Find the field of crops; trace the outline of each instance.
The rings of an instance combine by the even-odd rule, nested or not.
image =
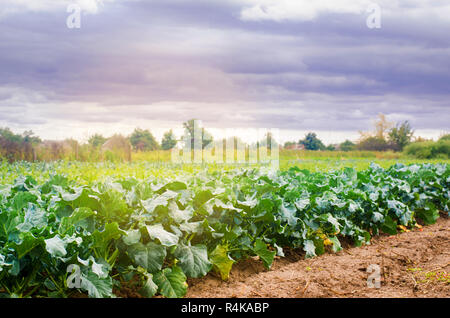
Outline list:
[[[214,270],[226,281],[234,263],[248,256],[258,256],[266,268],[270,268],[275,256],[282,256],[285,248],[301,249],[308,259],[327,252],[339,252],[342,239],[352,240],[356,246],[369,243],[372,236],[381,232],[392,234],[417,226],[418,220],[426,224],[434,223],[441,212],[450,213],[450,168],[447,163],[420,163],[396,164],[386,161],[381,165],[368,161],[338,161],[298,162],[293,168],[282,164],[281,171],[271,171],[264,167],[226,168],[184,166],[179,167],[141,162],[130,164],[98,163],[33,163],[0,164],[0,297],[74,297],[82,293],[94,297],[112,297],[123,285],[132,286],[143,296],[183,297],[187,290],[187,278],[199,278]]]

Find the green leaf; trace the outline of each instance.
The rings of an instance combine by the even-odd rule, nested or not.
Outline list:
[[[303,199],[299,199],[299,200],[295,202],[295,207],[296,205],[297,209],[301,211],[305,209],[310,203],[310,202],[309,198],[305,198]]]
[[[112,290],[113,286],[112,282],[112,278],[109,276],[105,278],[101,278],[96,274],[92,272],[88,272],[88,275],[81,273],[81,289],[82,289],[88,292],[89,297],[94,298],[108,298],[112,296]]]
[[[235,261],[228,255],[228,251],[226,247],[222,245],[217,245],[213,252],[210,255],[210,260],[213,265],[213,269],[221,275],[222,280],[228,280],[230,272]]]
[[[65,250],[66,244],[67,243],[58,236],[60,235],[56,235],[56,236],[50,239],[45,240],[46,249],[49,254],[53,257],[64,257],[67,253],[66,248]]]
[[[70,228],[76,225],[81,221],[95,214],[90,208],[82,207],[74,210],[72,214],[68,217],[63,217],[59,226],[58,232],[61,234],[65,234]]]
[[[70,190],[74,191],[74,193],[69,192],[64,189],[60,186],[54,186],[54,188],[60,193],[62,201],[74,208],[81,207],[88,207],[95,211],[100,210],[100,206],[98,197],[92,195],[90,191],[86,188],[82,186],[80,187],[70,187]]]
[[[191,207],[189,207],[184,210],[180,210],[175,202],[171,202],[169,205],[169,214],[176,223],[179,223],[186,222],[192,218],[194,212]]]
[[[381,213],[377,212],[374,212],[372,216],[372,222],[376,223],[380,223],[384,221],[384,217]]]
[[[263,263],[266,269],[270,269],[271,266],[273,262],[276,251],[270,251],[267,247],[266,243],[260,239],[258,239],[255,243],[253,250],[254,253],[259,256]]]
[[[178,181],[174,181],[167,184],[162,188],[165,189],[173,191],[178,191],[187,189],[187,185],[183,182]]]
[[[331,248],[334,253],[336,253],[342,250],[342,248],[340,242],[337,237],[333,236],[334,237],[329,237],[329,239],[333,244]]]
[[[127,249],[127,253],[131,259],[136,265],[144,268],[150,273],[152,273],[161,270],[164,260],[166,256],[166,250],[163,246],[150,242],[146,245],[141,244],[143,243],[138,243],[131,246]]]
[[[209,191],[211,190],[205,190],[207,191],[202,191],[198,193],[197,194],[194,198],[194,206],[197,208],[201,206],[215,196]]]
[[[207,248],[203,245],[188,246],[183,244],[178,246],[174,254],[175,257],[180,261],[179,265],[184,272],[188,277],[198,278],[206,275],[211,269],[212,265],[208,259]]]
[[[315,250],[316,252],[316,248],[313,241],[311,240],[305,240],[304,243],[303,248],[306,253],[305,258],[311,258],[317,256]]]
[[[178,241],[178,236],[165,230],[161,224],[158,224],[150,226],[146,226],[150,238],[154,239],[158,239],[161,243],[163,245],[168,247],[172,246],[177,245]]]
[[[275,243],[274,242],[274,246],[276,250],[276,255],[281,257],[285,257],[285,255],[282,247],[279,246]]]
[[[203,227],[203,222],[201,221],[197,221],[199,222],[188,222],[182,223],[179,225],[179,229],[182,231],[192,234],[194,233],[199,236],[200,235],[201,235],[203,230],[202,225]]]
[[[74,189],[74,193],[68,192],[65,190],[60,186],[54,186],[55,189],[57,189],[61,196],[62,200],[66,202],[70,202],[74,201],[79,198],[82,194],[84,189],[83,187],[79,187]]]
[[[377,192],[371,192],[369,195],[369,199],[373,202],[375,203],[377,201],[379,197],[379,193]]]
[[[35,204],[29,203],[27,209],[25,213],[24,222],[20,224],[16,227],[18,231],[24,232],[28,232],[32,229],[34,228],[41,229],[47,226],[47,219],[46,212]]]
[[[399,219],[400,223],[403,225],[407,225],[408,223],[411,219],[412,213],[408,207],[404,204],[403,203],[396,200],[388,200],[388,207],[391,211],[392,209]]]
[[[17,253],[17,257],[20,259],[42,243],[44,239],[37,237],[33,236],[31,233],[27,232],[28,233],[21,233],[19,237],[21,239],[17,242],[13,242],[12,245],[16,251]]]
[[[5,261],[5,256],[0,254],[0,273],[3,269],[3,267],[9,266],[8,267],[12,265],[12,264]]]
[[[21,219],[18,215],[18,211],[5,211],[7,210],[1,211],[1,208],[0,211],[0,238],[5,238],[3,239],[9,240],[9,235],[12,233],[17,232],[17,225],[21,224]],[[22,232],[25,233],[27,232]]]
[[[79,257],[77,257],[78,262],[81,264],[90,268],[90,270],[100,278],[105,278],[108,276],[109,272],[109,267],[107,264],[97,263],[94,257],[92,255],[86,260],[84,260]]]
[[[318,238],[319,239],[314,239],[314,244],[316,248],[315,247],[315,252],[317,255],[321,255],[325,253],[325,249],[324,242],[322,239]]]
[[[288,223],[289,226],[295,226],[297,222],[298,218],[296,216],[295,218],[296,208],[292,206],[290,206],[286,207],[283,203],[280,207],[280,211],[281,217],[282,220]]]
[[[186,282],[186,276],[180,267],[176,266],[170,268],[166,268],[159,272],[154,275],[153,280],[158,287],[158,292],[162,295],[168,298],[179,298],[183,297],[186,293],[188,286]]]
[[[135,244],[139,242],[141,238],[141,235],[140,230],[137,229],[135,230],[126,231],[127,235],[122,238],[123,242],[127,245],[131,245]]]
[[[337,219],[330,213],[328,213],[320,215],[318,219],[323,222],[325,222],[331,225],[332,227],[332,232],[335,233],[340,231],[340,228],[341,226]]]
[[[29,206],[27,205],[31,202],[36,202],[36,196],[29,192],[17,192],[12,200],[12,207],[14,207],[16,211],[22,211],[24,207]]]
[[[384,222],[381,226],[381,230],[386,233],[393,235],[396,235],[397,233],[397,223],[388,215],[386,215],[385,218]]]
[[[139,293],[143,296],[149,298],[153,297],[157,292],[158,290],[158,286],[154,283],[152,274],[148,274],[144,284],[142,288],[140,289]]]
[[[178,193],[168,190],[162,194],[144,201],[141,201],[144,208],[148,213],[154,213],[157,208],[160,207],[167,207],[169,200],[176,198],[178,195]]]
[[[436,222],[439,217],[439,213],[434,204],[430,202],[427,202],[424,207],[416,209],[416,213],[419,218],[421,219],[428,225],[436,223]]]
[[[104,230],[102,231],[95,230],[95,231],[92,235],[94,243],[94,248],[96,248],[105,253],[110,243],[113,239],[119,239],[122,235],[126,235],[126,232],[120,229],[118,224],[119,223],[115,222],[114,223],[110,223],[106,224]]]

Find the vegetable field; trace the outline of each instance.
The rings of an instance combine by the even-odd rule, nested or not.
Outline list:
[[[118,169],[114,164],[74,164],[60,163],[30,163],[2,164],[0,178],[0,297],[75,297],[81,293],[93,297],[114,297],[114,291],[125,285],[133,285],[142,296],[184,297],[188,289],[187,278],[199,278],[214,270],[225,281],[234,263],[249,256],[257,256],[268,270],[276,255],[283,257],[285,248],[302,249],[306,258],[341,251],[341,240],[350,240],[357,246],[370,243],[371,237],[381,233],[393,234],[418,226],[418,220],[426,224],[436,223],[440,212],[450,213],[450,167],[446,164],[395,164],[386,169],[374,163],[364,169],[342,168],[320,172],[293,167],[271,172],[263,167],[230,169],[175,168],[164,165],[147,170],[146,165]]]

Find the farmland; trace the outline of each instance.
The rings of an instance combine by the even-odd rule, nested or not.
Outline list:
[[[350,241],[352,246],[364,246],[381,233],[391,235],[419,228],[424,224],[434,224],[442,213],[449,214],[450,169],[446,160],[427,162],[408,159],[334,157],[313,158],[282,153],[279,171],[272,171],[265,167],[171,165],[166,160],[156,161],[136,160],[131,163],[87,163],[62,161],[50,163],[2,163],[0,168],[0,293],[5,297],[75,297],[80,294],[92,297],[111,297],[130,285],[141,296],[184,297],[188,291],[188,281],[213,273],[226,282],[233,267],[251,257],[256,257],[261,265],[268,271],[276,258],[283,258],[286,251],[297,250],[307,259],[341,251],[343,244]]]

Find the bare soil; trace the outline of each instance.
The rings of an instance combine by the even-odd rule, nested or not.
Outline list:
[[[450,218],[442,214],[436,224],[393,236],[381,235],[373,238],[371,244],[361,247],[343,246],[344,250],[336,254],[327,254],[311,259],[304,259],[304,254],[298,251],[287,251],[286,257],[276,259],[270,271],[265,270],[258,258],[250,258],[234,265],[228,281],[224,283],[214,272],[200,279],[190,279],[187,297],[196,298],[260,298],[287,298],[346,297],[415,297],[450,297]],[[369,288],[367,281],[370,274],[366,270],[372,263],[380,267],[381,283],[380,288]]]

